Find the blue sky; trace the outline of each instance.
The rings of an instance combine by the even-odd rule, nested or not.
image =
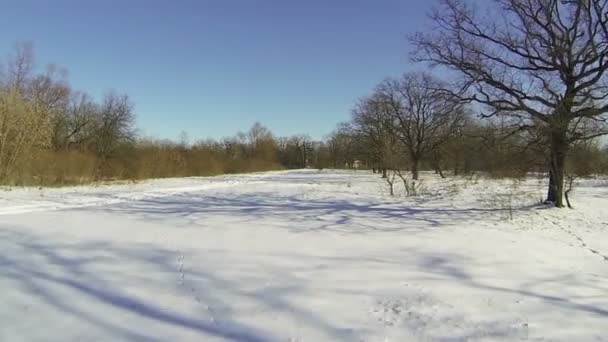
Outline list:
[[[111,88],[128,93],[136,106],[137,122],[143,134],[163,138],[177,138],[183,129],[192,139],[226,136],[247,128],[256,121],[260,121],[281,136],[305,132],[318,139],[330,132],[338,122],[347,120],[354,100],[367,93],[382,79],[415,68],[410,62],[407,35],[424,27],[432,1],[395,0],[57,0],[8,0],[3,2],[0,14],[0,53],[5,56],[17,42],[30,41],[34,44],[38,66],[53,63],[68,68],[71,85],[98,97]]]

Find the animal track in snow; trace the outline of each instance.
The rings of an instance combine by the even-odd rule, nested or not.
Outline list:
[[[177,265],[178,274],[179,278],[178,283],[180,285],[184,285],[184,281],[185,275],[183,270],[184,266],[184,255],[180,252],[178,250]]]
[[[560,225],[559,222],[555,221],[548,221],[556,227],[563,231],[577,240],[582,248],[587,250],[592,253],[601,257],[604,261],[608,261],[608,256],[603,254],[597,250],[590,247],[587,244],[582,238],[571,230]],[[568,226],[569,228],[572,226]]]
[[[174,251],[177,255],[176,262],[176,266],[178,274],[178,282],[179,286],[183,289],[183,293],[188,297],[191,297],[197,304],[202,305],[204,309],[207,313],[209,315],[208,320],[213,323],[216,323],[217,321],[214,315],[213,309],[202,301],[201,297],[197,290],[190,282],[186,283],[185,270],[185,259],[184,254],[179,250]],[[185,290],[189,288],[189,291]]]

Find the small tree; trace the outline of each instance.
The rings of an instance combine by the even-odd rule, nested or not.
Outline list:
[[[250,147],[252,150],[251,157],[256,159],[260,162],[265,163],[267,168],[275,165],[277,161],[277,156],[278,150],[276,141],[271,131],[266,127],[257,122],[252,127],[247,134]]]
[[[278,143],[279,155],[279,159],[282,164],[288,168],[295,169],[308,167],[313,151],[313,143],[310,137],[306,135],[295,135],[293,136],[279,139]]]
[[[327,146],[329,155],[334,168],[341,168],[345,166],[351,167],[355,159],[355,133],[352,126],[348,123],[340,123],[334,131],[330,135],[327,140]]]
[[[395,121],[390,112],[389,105],[380,94],[375,94],[369,97],[361,99],[357,104],[352,114],[353,122],[355,129],[366,142],[370,151],[382,172],[382,178],[388,178],[387,172],[395,168],[396,155],[399,148],[399,144],[395,129]]]
[[[73,93],[63,116],[58,116],[55,122],[54,135],[54,144],[56,149],[67,148],[75,146],[85,150],[88,143],[94,143],[96,125],[98,125],[100,112],[99,107],[87,93]]]
[[[440,147],[447,142],[449,138],[457,132],[464,120],[464,111],[459,101],[451,94],[443,90],[445,88],[441,82],[428,74],[422,73],[410,73],[404,75],[400,80],[390,79],[384,82],[379,86],[377,91],[395,124],[395,134],[405,147],[408,154],[413,179],[417,180],[419,176],[419,165],[422,158],[431,157],[437,159]]]
[[[119,95],[110,91],[104,98],[98,109],[98,113],[95,119],[95,124],[93,140],[95,151],[103,166],[107,159],[113,155],[122,144],[126,143],[133,142],[135,137],[134,124],[135,118],[132,105],[129,100],[127,95]]]

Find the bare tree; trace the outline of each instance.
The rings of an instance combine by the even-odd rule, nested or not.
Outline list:
[[[9,58],[7,65],[6,76],[0,88],[0,177],[3,181],[10,175],[16,165],[21,161],[32,157],[34,148],[47,148],[50,141],[50,122],[51,116],[47,104],[57,108],[60,104],[59,99],[51,98],[50,93],[61,87],[46,87],[48,91],[43,97],[41,77],[33,77],[34,55],[31,43],[16,44],[14,52]]]
[[[300,135],[295,135],[278,139],[278,147],[279,161],[285,166],[292,169],[301,168],[306,168],[312,162],[311,158],[313,157],[313,140],[307,135],[302,134]]]
[[[473,5],[461,0],[441,0],[441,6],[431,15],[434,25],[428,32],[416,34],[412,39],[416,46],[415,60],[429,62],[434,65],[444,66],[458,74],[457,86],[463,99],[479,103],[489,110],[483,116],[505,115],[517,118],[520,128],[533,127],[544,134],[550,157],[549,167],[550,181],[547,200],[563,208],[564,174],[565,160],[569,147],[574,141],[591,138],[607,133],[604,125],[608,111],[608,87],[606,73],[608,67],[608,0],[497,0],[488,5],[488,13],[482,13]],[[582,131],[580,126],[593,124],[595,130]]]
[[[330,153],[328,146],[325,142],[321,141],[314,141],[312,147],[313,147],[312,154],[311,166],[317,169],[321,170],[332,165],[334,165]]]
[[[250,129],[247,134],[249,146],[252,152],[251,156],[261,161],[265,161],[269,163],[273,163],[276,162],[277,156],[277,146],[276,141],[270,129],[269,129],[257,121]]]
[[[96,120],[96,125],[93,138],[97,155],[103,163],[107,158],[111,156],[122,143],[134,141],[135,132],[134,129],[135,117],[132,105],[129,100],[127,95],[119,95],[113,92],[109,92],[105,97],[98,110],[99,110]]]
[[[459,128],[463,122],[464,112],[461,103],[451,94],[445,91],[441,82],[430,75],[425,73],[407,73],[400,79],[390,79],[384,82],[378,87],[377,91],[384,104],[387,108],[396,125],[395,134],[406,148],[411,166],[412,176],[416,181],[419,177],[419,164],[422,159],[428,157],[438,158],[439,149]]]
[[[68,72],[53,65],[48,65],[45,73],[34,76],[28,83],[28,95],[42,113],[48,113],[64,110],[69,99],[71,91],[70,87],[65,77]]]
[[[53,147],[57,148],[57,143],[61,140],[58,138],[62,135],[67,118],[70,103],[71,91],[70,87],[65,77],[67,72],[52,65],[49,65],[45,73],[33,76],[28,82],[25,96],[33,103],[37,115],[48,117],[52,127],[52,141]]]
[[[94,139],[96,127],[99,123],[100,110],[98,106],[87,93],[73,92],[70,97],[64,112],[55,117],[53,131],[53,144],[56,149],[63,149],[73,147],[79,147],[84,150],[86,143],[92,143]]]
[[[376,156],[379,167],[382,171],[383,178],[387,178],[387,170],[393,170],[396,166],[396,156],[398,152],[399,145],[395,129],[395,121],[391,114],[389,106],[390,105],[382,94],[377,93],[367,98],[360,99],[356,105],[352,113],[352,118],[355,128],[358,132],[366,141],[374,156]]]
[[[7,74],[6,87],[15,89],[21,94],[25,93],[28,83],[34,68],[34,54],[33,45],[30,41],[25,43],[19,43],[15,45],[13,54],[10,55],[7,66]]]
[[[348,123],[340,123],[334,131],[330,135],[327,140],[327,146],[330,158],[334,167],[336,168],[345,166],[352,167],[355,159],[354,153],[355,137],[352,126]]]
[[[312,140],[310,136],[306,134],[296,135],[292,136],[290,140],[295,148],[296,154],[298,156],[297,160],[299,161],[299,167],[303,168],[307,167],[310,161],[311,153],[313,149],[312,144]]]
[[[25,100],[16,88],[9,89],[0,89],[0,180],[5,181],[12,171],[16,164],[20,161],[31,157],[31,151],[36,147],[45,147],[49,144],[50,136],[49,121],[44,116],[38,115],[31,102]]]

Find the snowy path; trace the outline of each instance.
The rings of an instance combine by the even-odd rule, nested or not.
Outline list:
[[[494,201],[507,191],[498,181],[439,180],[425,174],[426,186],[433,196],[389,198],[381,179],[364,172],[314,171],[295,171],[225,177],[158,180],[136,184],[42,190],[36,189],[0,190],[0,291],[3,300],[0,309],[0,341],[427,341],[494,340],[608,341],[608,209],[608,185],[600,180],[583,183],[575,195],[577,211],[542,209],[530,205],[542,190],[534,179],[509,190],[509,204]]]

